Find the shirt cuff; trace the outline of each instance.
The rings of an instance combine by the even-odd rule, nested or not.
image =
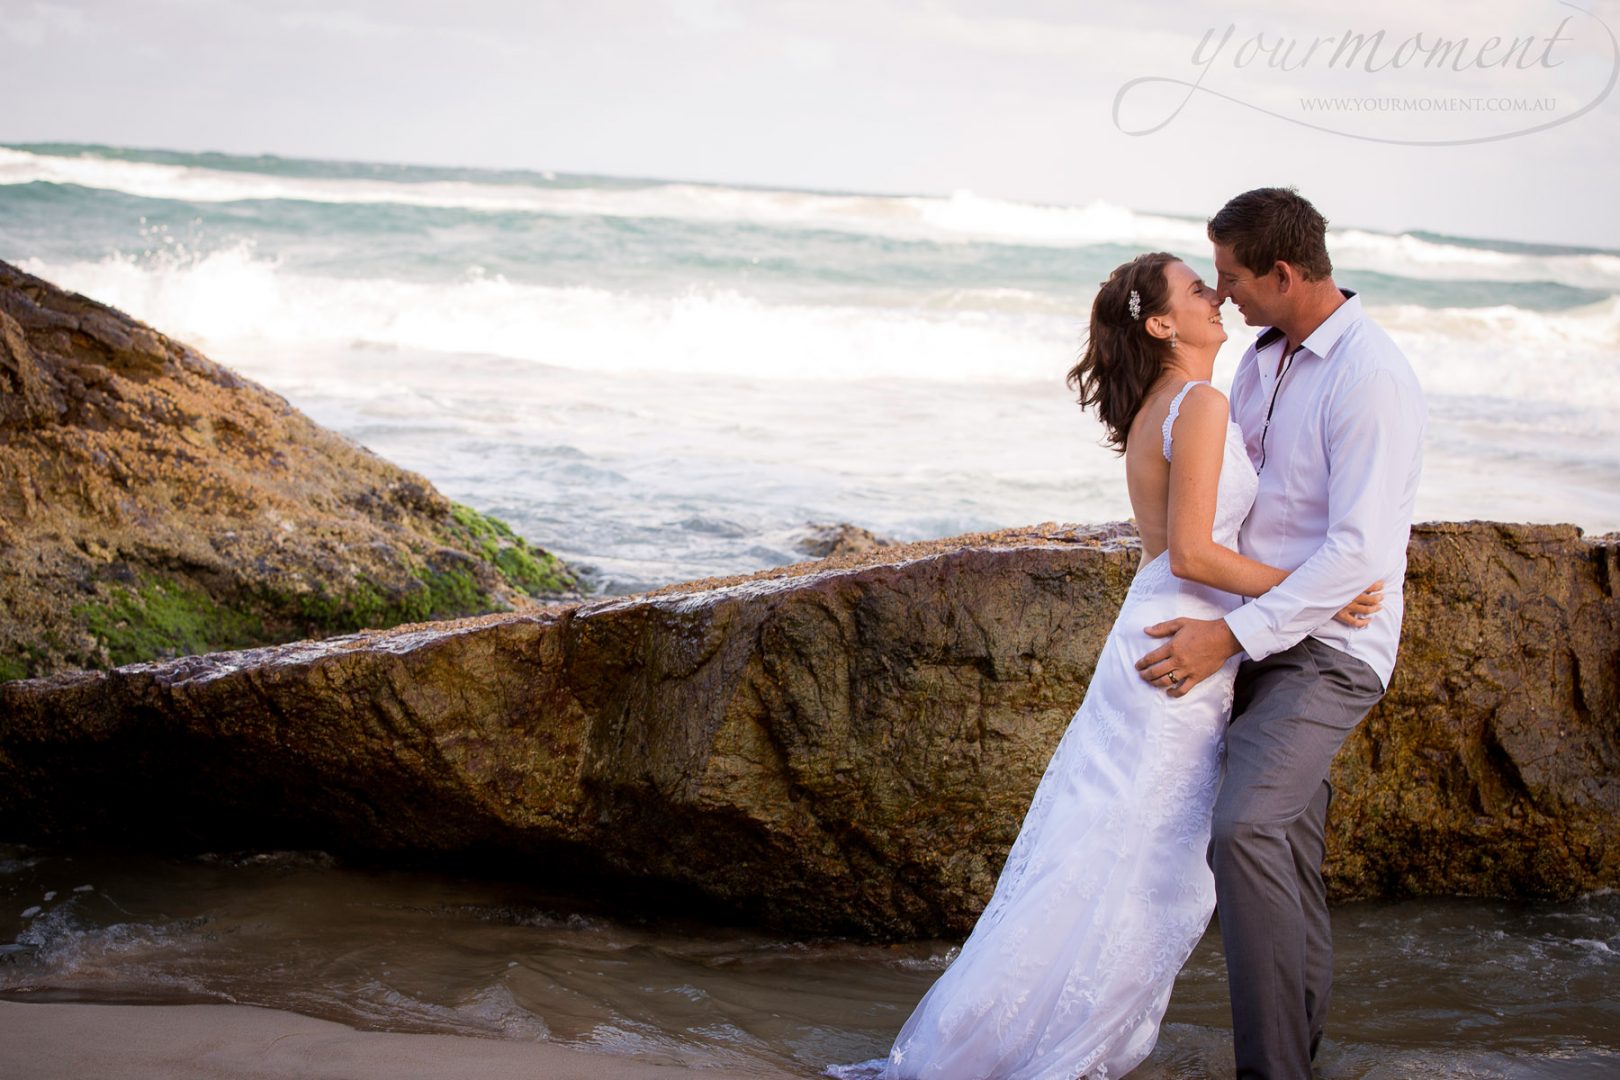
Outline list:
[[[1264,617],[1255,603],[1251,601],[1228,613],[1224,619],[1230,631],[1242,647],[1249,660],[1262,660],[1276,650],[1266,647],[1270,636]]]

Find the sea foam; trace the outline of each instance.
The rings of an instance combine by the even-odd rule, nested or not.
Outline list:
[[[29,258],[23,268],[56,283],[98,298],[203,349],[243,342],[290,346],[338,344],[486,354],[592,371],[704,372],[788,379],[844,379],[891,376],[937,379],[1060,379],[1077,346],[1077,318],[1038,311],[979,310],[767,302],[732,289],[692,287],[674,295],[635,294],[587,286],[558,287],[514,283],[503,277],[470,273],[453,284],[327,277],[289,271],[242,244],[189,259],[151,261],[120,254],[89,262],[57,264]]]
[[[1065,304],[1051,295],[1023,290],[943,290],[906,297],[849,296],[841,302],[773,301],[732,288],[693,284],[678,292],[646,293],[598,287],[524,284],[471,269],[453,283],[325,276],[288,268],[245,242],[206,253],[148,258],[120,254],[78,263],[23,259],[24,268],[63,286],[96,297],[205,350],[228,356],[239,346],[290,348],[362,347],[489,355],[583,371],[687,373],[821,381],[895,377],[935,381],[1061,382],[1083,345],[1086,296]],[[1620,381],[1611,376],[1613,352],[1620,347],[1620,296],[1578,308],[1544,313],[1511,306],[1426,308],[1414,305],[1369,305],[1369,311],[1410,354],[1428,392],[1517,398],[1586,406],[1620,403]],[[1217,364],[1217,383],[1226,381],[1254,331],[1228,310],[1229,341]]]
[[[154,199],[206,204],[261,200],[287,200],[336,204],[385,204],[491,212],[752,223],[790,229],[820,229],[938,242],[970,242],[1046,246],[1116,245],[1203,254],[1208,244],[1202,219],[1140,212],[1098,200],[1074,206],[1027,203],[959,191],[944,196],[848,194],[658,181],[631,182],[572,177],[563,182],[534,173],[530,183],[300,176],[108,158],[86,152],[73,156],[0,147],[0,186],[34,183],[68,184]],[[1391,235],[1359,229],[1334,229],[1329,245],[1338,266],[1428,280],[1552,282],[1592,290],[1620,290],[1620,253],[1598,251],[1540,252],[1447,242],[1406,233]]]

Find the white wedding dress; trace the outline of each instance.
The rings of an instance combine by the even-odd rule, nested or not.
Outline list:
[[[1214,885],[1205,858],[1238,657],[1179,699],[1143,681],[1133,665],[1161,643],[1142,628],[1179,616],[1216,619],[1237,606],[1238,597],[1173,577],[1163,553],[1141,565],[1106,642],[1086,694],[1048,764],[988,905],[952,963],[918,1004],[885,1059],[827,1069],[832,1076],[916,1080],[1113,1080],[1136,1066],[1152,1051],[1175,977],[1206,928],[1214,906]],[[1234,422],[1228,426],[1213,531],[1215,541],[1232,548],[1259,486],[1239,430]],[[1171,457],[1173,424],[1191,382],[1177,394],[1164,427],[1164,453]]]

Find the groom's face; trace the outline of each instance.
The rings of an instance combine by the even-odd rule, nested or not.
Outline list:
[[[1228,299],[1232,300],[1249,326],[1270,326],[1276,324],[1275,308],[1279,297],[1274,274],[1259,275],[1239,262],[1229,246],[1216,243],[1214,247],[1214,263],[1216,271],[1216,288],[1218,300],[1223,303]]]

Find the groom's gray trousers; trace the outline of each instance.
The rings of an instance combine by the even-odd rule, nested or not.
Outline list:
[[[1227,734],[1226,772],[1214,811],[1209,859],[1216,880],[1217,912],[1229,974],[1237,1074],[1240,1080],[1306,1080],[1325,1019],[1332,981],[1330,925],[1321,871],[1326,813],[1333,792],[1327,778],[1330,762],[1345,738],[1384,693],[1376,672],[1363,661],[1311,637],[1293,647],[1259,661],[1244,661],[1237,676],[1233,715]]]

